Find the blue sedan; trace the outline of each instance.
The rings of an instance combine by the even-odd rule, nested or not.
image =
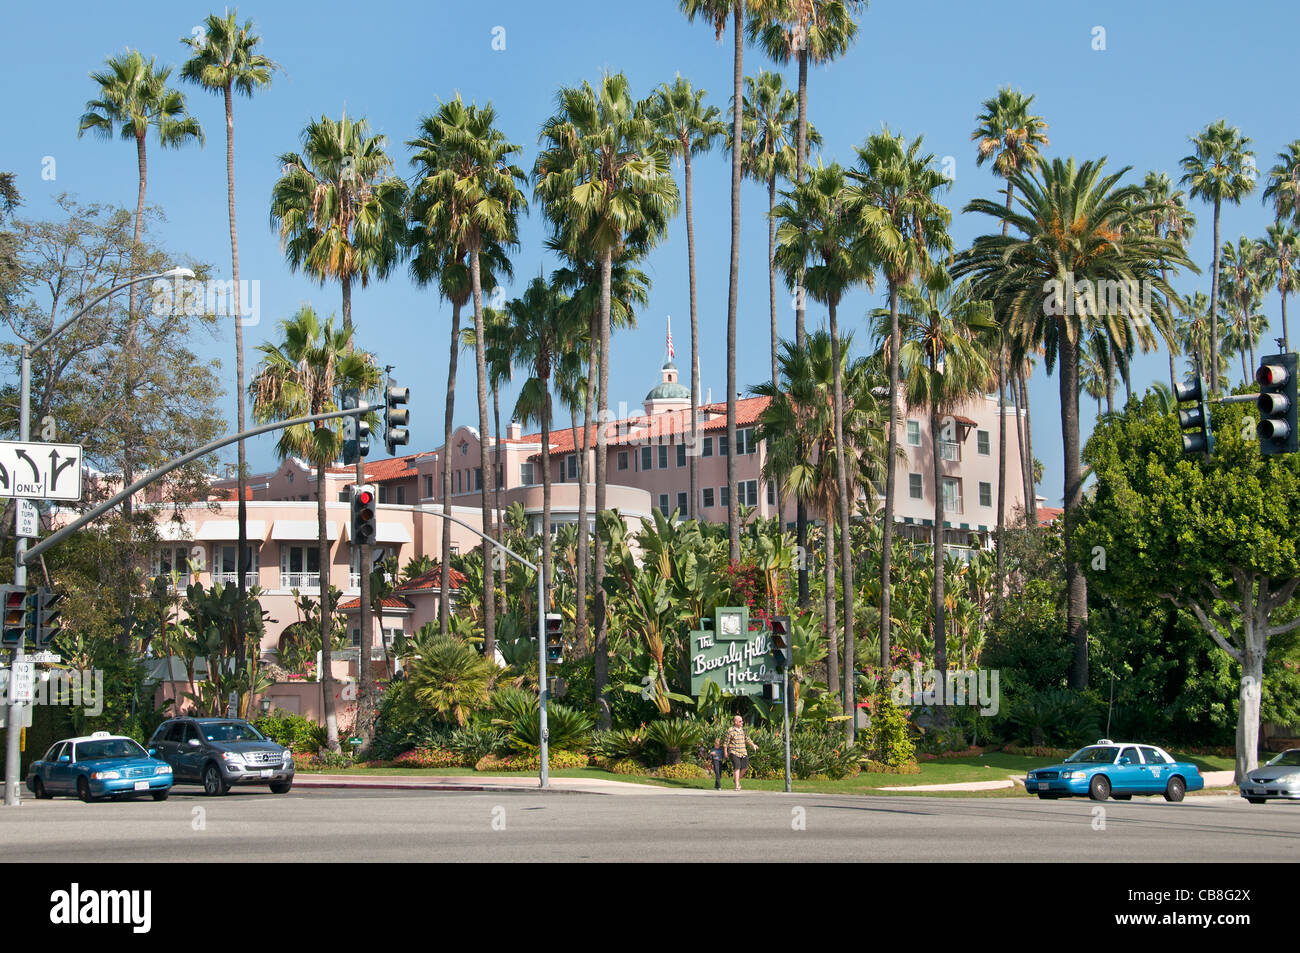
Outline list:
[[[1026,790],[1044,799],[1086,795],[1094,800],[1103,801],[1112,796],[1117,800],[1129,800],[1134,795],[1162,795],[1170,802],[1181,802],[1186,792],[1202,790],[1205,782],[1194,764],[1176,761],[1164,750],[1156,746],[1115,742],[1103,738],[1097,744],[1080,749],[1060,764],[1029,771],[1025,780]]]
[[[38,799],[50,798],[57,794],[75,795],[88,802],[103,797],[131,797],[149,794],[157,801],[166,800],[174,780],[170,765],[151,757],[134,739],[97,731],[92,736],[67,739],[55,743],[42,758],[30,764],[26,780],[27,786]]]

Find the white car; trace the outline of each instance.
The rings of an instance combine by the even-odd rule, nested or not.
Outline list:
[[[1300,800],[1300,748],[1293,748],[1283,752],[1264,765],[1248,773],[1246,780],[1240,784],[1240,793],[1250,804],[1259,804],[1271,799]]]

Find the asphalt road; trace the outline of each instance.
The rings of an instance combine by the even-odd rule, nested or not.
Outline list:
[[[700,792],[636,796],[554,793],[458,793],[367,790],[301,790],[278,796],[253,788],[216,799],[185,789],[164,802],[142,801],[84,804],[74,799],[26,800],[19,809],[0,809],[0,849],[6,862],[167,861],[301,862],[306,861],[863,861],[1111,861],[1300,861],[1300,804],[1250,805],[1231,797],[1190,798],[1178,806],[1159,801],[1106,802],[1102,817],[1088,800],[1045,802],[1028,799],[818,796]]]

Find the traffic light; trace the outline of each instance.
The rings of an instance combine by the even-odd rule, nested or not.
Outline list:
[[[789,668],[792,660],[791,625],[789,616],[775,616],[770,620],[771,640],[771,654],[775,671],[782,672]]]
[[[359,546],[372,544],[377,534],[376,506],[376,491],[374,486],[369,484],[352,486],[351,533],[353,545]]]
[[[390,456],[395,455],[397,446],[407,445],[409,438],[409,433],[406,427],[409,422],[409,410],[399,407],[409,402],[409,387],[388,386],[385,392],[385,445]]]
[[[34,617],[34,645],[37,650],[46,649],[61,632],[60,624],[61,612],[57,607],[65,598],[64,594],[45,588],[38,588],[35,594],[36,607]]]
[[[547,664],[557,664],[563,662],[563,644],[562,615],[555,613],[548,613],[545,617],[545,636],[546,642],[545,649]]]
[[[1274,455],[1297,452],[1300,447],[1300,429],[1297,425],[1297,353],[1292,352],[1263,358],[1255,378],[1261,389],[1257,402],[1260,418],[1257,429],[1262,455]]]
[[[370,451],[369,442],[370,426],[362,413],[357,415],[344,417],[342,433],[343,441],[343,464],[354,465]],[[343,393],[341,400],[341,410],[360,409],[364,411],[367,407],[366,403],[360,400],[359,391],[352,388]]]
[[[1176,386],[1175,396],[1180,406],[1178,413],[1179,425],[1183,432],[1182,439],[1182,447],[1185,454],[1199,453],[1214,454],[1215,443],[1203,379],[1199,374]]]
[[[26,588],[14,585],[5,585],[0,587],[4,602],[4,610],[3,628],[0,634],[0,645],[7,648],[12,648],[22,644],[26,636],[28,612]]]

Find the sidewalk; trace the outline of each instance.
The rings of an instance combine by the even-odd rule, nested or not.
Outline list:
[[[539,778],[532,774],[513,776],[448,776],[422,775],[409,777],[382,775],[356,776],[298,773],[293,781],[296,788],[339,788],[486,792],[493,791],[534,793],[541,791]],[[596,778],[588,779],[551,777],[550,790],[563,793],[578,793],[624,795],[679,793],[671,788]]]

